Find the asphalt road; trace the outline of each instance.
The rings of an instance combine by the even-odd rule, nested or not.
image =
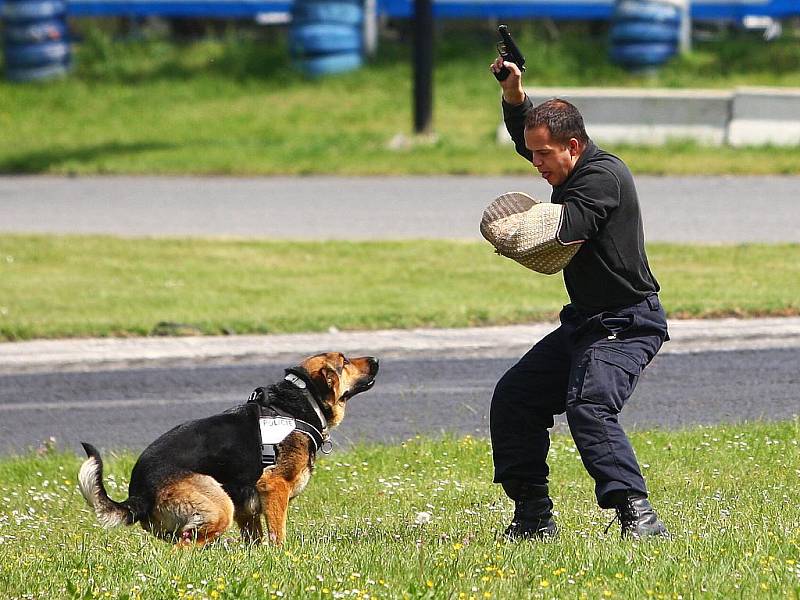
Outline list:
[[[550,188],[532,175],[528,177],[308,178],[98,178],[0,177],[0,232],[99,233],[128,236],[181,235],[314,239],[438,238],[479,239],[477,224],[484,206],[498,193],[518,189],[546,199]],[[107,448],[140,448],[176,423],[217,412],[244,400],[252,388],[279,377],[286,362],[239,357],[233,365],[190,362],[107,369],[91,366],[87,372],[41,368],[0,370],[0,453],[23,451],[55,436],[59,446],[78,451],[81,438]],[[643,376],[636,394],[622,416],[628,427],[675,427],[756,419],[787,419],[799,412],[797,367],[800,343],[785,348],[767,347],[721,351],[713,349],[661,354]],[[419,433],[443,432],[488,434],[488,406],[494,382],[520,355],[519,347],[476,352],[421,350],[384,359],[376,389],[353,400],[347,419],[333,437],[343,444],[365,441],[397,442]],[[671,178],[637,177],[649,241],[706,242],[800,242],[800,213],[794,200],[800,177],[715,177]],[[752,341],[757,344],[764,333],[755,333]]]
[[[82,178],[34,177],[0,177],[0,232],[101,233],[129,236],[222,236],[307,239],[446,238],[481,239],[477,228],[484,207],[496,196],[507,191],[525,191],[538,198],[549,199],[550,186],[533,173],[529,176],[501,177],[373,177],[353,178],[313,177],[233,178],[104,177]],[[796,192],[800,187],[800,177],[641,177],[636,177],[648,241],[697,242],[800,242],[800,212],[797,208]]]
[[[216,413],[244,401],[254,387],[280,379],[287,363],[270,360],[256,363],[216,366],[153,368],[83,372],[48,372],[0,376],[0,453],[14,453],[37,447],[52,435],[58,446],[79,452],[81,439],[105,448],[141,448],[177,423]],[[782,349],[660,354],[643,374],[636,392],[623,413],[623,422],[630,428],[677,428],[695,425],[758,419],[787,419],[798,414],[800,346]],[[421,433],[437,435],[446,432],[488,436],[488,408],[494,383],[517,358],[517,354],[460,357],[429,352],[417,355],[384,358],[375,388],[351,400],[345,421],[332,435],[338,446],[366,441],[399,442]],[[562,418],[556,430],[567,431]]]

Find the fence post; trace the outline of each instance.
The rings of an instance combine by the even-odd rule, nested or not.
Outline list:
[[[414,133],[419,134],[431,134],[432,120],[432,82],[433,60],[433,27],[432,4],[431,0],[414,0]]]

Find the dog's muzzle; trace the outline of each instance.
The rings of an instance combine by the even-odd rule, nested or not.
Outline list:
[[[346,400],[373,387],[375,383],[375,378],[379,369],[379,361],[375,358],[369,357],[368,362],[370,369],[370,371],[366,378],[358,381],[352,389],[348,390],[343,394],[342,399]]]

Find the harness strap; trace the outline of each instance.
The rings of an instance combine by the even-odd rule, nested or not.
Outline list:
[[[273,467],[277,462],[277,445],[269,444],[261,444],[262,467],[264,468]]]
[[[320,451],[326,454],[330,453],[331,445],[328,433],[326,420],[317,406],[314,398],[311,404],[320,417],[323,428],[322,432],[308,422],[296,418],[286,412],[266,403],[268,396],[264,387],[258,387],[250,395],[248,401],[257,404],[259,411],[259,419],[272,419],[281,418],[292,421],[294,428],[276,442],[264,442],[264,433],[259,425],[259,432],[262,461],[262,467],[266,468],[274,466],[277,462],[279,451],[279,444],[292,433],[299,432],[309,437],[314,446],[313,453]],[[292,382],[298,387],[303,389],[302,385]],[[299,382],[305,384],[303,380],[298,377]],[[287,375],[287,381],[291,377],[295,375]]]
[[[310,424],[304,421],[295,418],[296,425],[295,430],[305,434],[313,441],[315,447],[313,451],[318,452],[326,441],[324,438],[322,433]]]
[[[318,391],[314,382],[305,370],[298,368],[286,369],[285,380],[291,383],[296,387],[307,392],[309,403],[319,419],[323,432],[327,432],[327,420],[321,409]]]

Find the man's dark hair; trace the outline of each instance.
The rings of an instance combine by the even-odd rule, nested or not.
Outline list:
[[[566,145],[571,138],[575,138],[582,144],[587,144],[589,139],[585,129],[583,119],[577,108],[568,101],[558,98],[554,98],[538,105],[528,113],[525,122],[525,129],[531,129],[541,127],[547,127],[553,140]]]

